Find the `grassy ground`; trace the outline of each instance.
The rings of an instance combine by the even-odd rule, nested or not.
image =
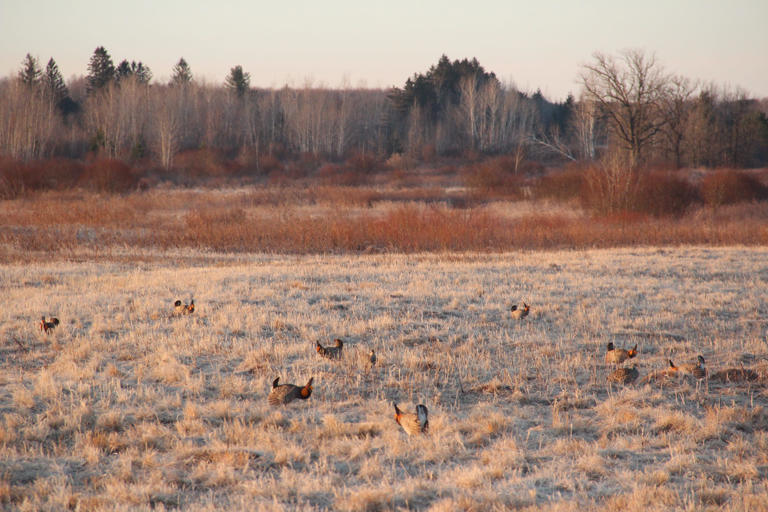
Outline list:
[[[115,252],[111,261],[12,263],[0,265],[0,504],[11,510],[185,509],[486,510],[515,508],[535,510],[768,510],[768,249],[737,247],[518,252],[497,255],[215,256],[199,252],[160,253],[125,249],[127,263]],[[684,364],[703,354],[710,373],[743,366],[758,373],[760,380],[742,383],[673,379],[607,387],[603,353],[609,340],[621,347],[640,345],[636,362],[642,379],[672,360]],[[301,383],[314,376],[313,397],[275,410],[265,400],[274,377],[286,382]],[[392,400],[409,410],[421,402],[429,408],[430,433],[410,439],[394,422]],[[347,341],[342,362],[319,359],[313,343],[330,343],[335,336]],[[193,315],[169,319],[173,300],[193,297],[198,308]],[[508,307],[524,300],[531,305],[531,315],[520,323],[509,320]],[[62,324],[47,336],[36,327],[42,314],[58,316]],[[379,364],[369,369],[364,356],[374,348]]]

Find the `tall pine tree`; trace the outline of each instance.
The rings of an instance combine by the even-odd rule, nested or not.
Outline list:
[[[243,71],[242,66],[238,65],[230,69],[230,74],[226,77],[225,82],[226,87],[235,92],[236,92],[239,97],[243,97],[246,92],[248,91],[250,82],[250,74]]]
[[[190,67],[182,56],[177,64],[173,67],[173,75],[171,79],[170,85],[179,86],[184,86],[192,82],[192,73]]]
[[[25,85],[29,87],[33,87],[39,84],[42,73],[37,62],[37,59],[27,53],[25,58],[22,63],[22,68],[19,72],[18,76],[20,81]]]
[[[63,79],[60,71],[54,59],[50,58],[42,77],[42,81],[46,95],[54,104],[58,104],[62,100],[68,96],[68,91]]]
[[[102,46],[95,49],[88,66],[88,72],[87,79],[89,92],[91,92],[102,89],[114,80],[115,76],[115,68],[112,60],[106,49]]]
[[[140,61],[139,62],[133,61],[129,64],[125,58],[117,67],[115,71],[115,81],[119,83],[131,77],[134,77],[138,83],[144,84],[148,84],[152,77],[151,70]]]

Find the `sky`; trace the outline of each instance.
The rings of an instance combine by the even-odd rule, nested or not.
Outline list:
[[[232,67],[239,64],[250,74],[252,87],[306,86],[387,88],[401,85],[414,73],[427,71],[444,53],[452,60],[474,57],[501,80],[529,93],[539,90],[551,100],[563,100],[570,93],[579,94],[578,74],[582,66],[590,62],[594,52],[613,54],[635,47],[654,54],[667,71],[734,89],[739,88],[756,98],[768,97],[768,0],[648,0],[641,2],[591,0],[423,1],[269,0],[131,0],[0,0],[0,77],[16,75],[27,52],[39,59],[42,68],[52,56],[66,79],[87,73],[88,62],[95,48],[104,45],[116,65],[123,59],[141,61],[152,69],[155,81],[167,82],[180,56],[188,62],[196,80],[221,85]]]

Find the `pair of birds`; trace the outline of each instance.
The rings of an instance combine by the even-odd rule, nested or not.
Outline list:
[[[43,315],[41,318],[40,326],[40,330],[47,334],[58,326],[60,323],[59,319],[55,317],[50,317],[47,321],[45,316]]]
[[[304,386],[300,386],[293,384],[279,384],[280,377],[276,377],[272,383],[272,387],[268,396],[268,403],[273,406],[286,405],[297,399],[304,400],[309,399],[312,394],[313,388],[313,378],[312,376]],[[426,406],[422,404],[416,405],[416,413],[404,412],[393,402],[395,410],[395,420],[409,436],[427,432],[428,430],[428,411]]]
[[[696,363],[689,363],[676,366],[672,360],[668,360],[669,366],[661,374],[668,377],[680,375],[690,375],[697,379],[703,379],[706,375],[705,361],[702,355],[698,355]],[[637,344],[631,349],[616,349],[611,341],[607,346],[605,357],[605,362],[609,364],[620,364],[629,359],[634,358],[637,354]],[[631,368],[618,368],[608,375],[607,381],[628,384],[634,382],[639,376],[639,372],[634,364]]]
[[[633,348],[628,350],[624,349],[617,349],[612,342],[608,342],[605,357],[606,364],[620,364],[629,359],[634,358],[637,354],[637,343]],[[623,367],[619,368],[610,373],[607,378],[608,382],[614,382],[624,384],[628,384],[635,381],[640,376],[635,364],[630,368]]]
[[[189,304],[182,303],[181,299],[174,302],[174,309],[173,314],[176,316],[186,315],[194,313],[195,309],[194,299],[190,298]]]
[[[342,358],[343,348],[344,344],[343,340],[336,338],[333,346],[323,346],[318,340],[316,343],[316,350],[319,355],[325,358],[333,360],[338,360]],[[368,355],[368,360],[371,367],[376,365],[377,358],[374,349],[371,349]]]

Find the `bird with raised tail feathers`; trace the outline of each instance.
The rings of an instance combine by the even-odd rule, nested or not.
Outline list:
[[[292,384],[285,384],[279,385],[279,376],[273,381],[271,390],[268,396],[268,403],[273,406],[286,405],[296,399],[306,400],[312,395],[312,387],[313,377],[309,379],[309,380],[305,386],[299,386]]]
[[[696,363],[690,363],[677,366],[670,360],[668,361],[669,367],[666,371],[668,375],[692,375],[694,378],[699,379],[706,377],[707,371],[706,373],[705,361],[702,355],[698,355]]]
[[[336,338],[334,341],[334,347],[326,347],[320,344],[320,341],[316,342],[316,350],[322,357],[330,359],[341,359],[342,355],[343,345],[343,340]]]
[[[633,348],[628,350],[624,349],[616,349],[613,344],[614,343],[610,342],[607,344],[607,348],[605,356],[605,362],[609,364],[621,364],[626,360],[630,358],[634,358],[637,354],[637,343]]]
[[[530,306],[523,302],[523,307],[519,308],[517,304],[512,305],[510,311],[510,315],[512,319],[516,320],[520,320],[528,316],[530,310]]]
[[[58,318],[52,316],[47,322],[45,316],[42,316],[40,326],[40,330],[47,334],[58,326],[60,322]]]
[[[416,405],[416,413],[404,412],[398,408],[397,403],[393,402],[395,410],[395,420],[409,436],[428,432],[428,411],[426,406],[422,404]]]

